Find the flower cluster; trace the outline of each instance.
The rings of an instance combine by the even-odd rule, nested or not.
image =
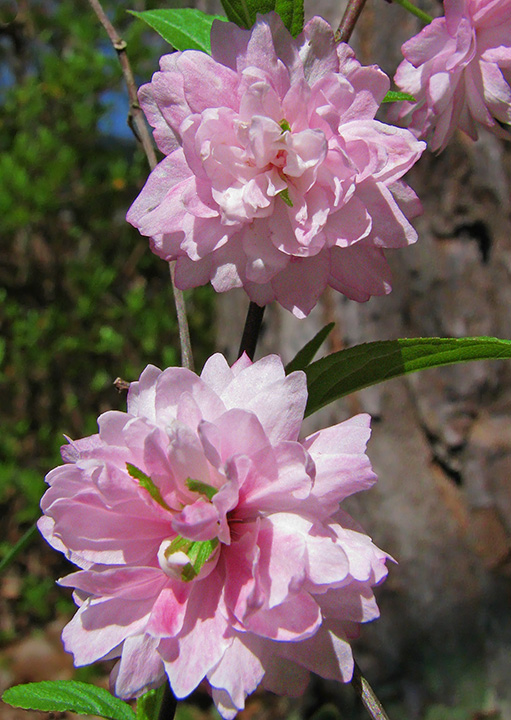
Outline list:
[[[309,313],[327,285],[359,302],[390,291],[390,273],[382,249],[406,246],[417,239],[408,219],[421,212],[418,198],[401,179],[426,147],[408,131],[375,121],[375,114],[390,86],[387,76],[376,66],[362,67],[346,44],[336,45],[331,27],[318,16],[310,21],[299,38],[293,39],[275,12],[259,18],[252,30],[243,30],[230,23],[214,21],[211,36],[211,57],[199,51],[178,52],[161,58],[161,70],[139,91],[140,102],[153,129],[156,142],[166,156],[153,172],[126,217],[144,235],[150,237],[153,251],[166,260],[177,260],[175,282],[182,290],[211,282],[217,292],[243,286],[251,300],[262,306],[275,300],[301,318]]]
[[[115,693],[128,699],[164,682],[165,673],[177,698],[187,696],[206,677],[216,704],[223,717],[232,719],[258,684],[277,693],[298,694],[304,690],[310,670],[326,678],[350,681],[354,664],[348,640],[356,634],[358,624],[376,618],[378,611],[371,588],[385,578],[387,557],[338,505],[346,496],[371,486],[376,479],[364,450],[369,434],[369,417],[362,415],[298,440],[307,394],[304,373],[295,372],[286,377],[280,358],[272,355],[252,364],[245,355],[231,367],[217,354],[207,362],[200,377],[183,368],[158,369],[150,365],[129,389],[128,412],[107,412],[99,418],[99,434],[73,442],[63,448],[64,464],[49,472],[39,528],[49,543],[82,569],[59,581],[74,590],[79,610],[63,632],[65,646],[79,666],[106,658],[121,658],[111,676]]]
[[[419,137],[428,139],[431,149],[437,151],[443,150],[458,127],[475,140],[478,135],[478,125],[482,125],[501,137],[511,138],[511,0],[444,0],[445,16],[436,19],[416,36],[404,44],[402,49],[405,59],[399,67],[395,76],[395,82],[402,90],[412,94],[417,102],[403,103],[398,118]]]

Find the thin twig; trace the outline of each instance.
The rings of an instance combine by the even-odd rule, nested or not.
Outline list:
[[[174,297],[180,337],[181,355],[181,362],[182,366],[194,371],[194,364],[187,317],[183,292],[176,288],[175,283],[175,262],[170,262],[169,267],[172,284],[174,291]]]
[[[143,113],[138,102],[137,87],[128,57],[126,51],[127,44],[120,36],[110,21],[98,0],[88,0],[96,15],[105,29],[118,56],[127,87],[130,104],[130,112],[136,132],[136,136],[142,145],[152,171],[157,164],[157,160],[150,134],[144,119]]]
[[[355,661],[352,681],[352,685],[368,712],[372,720],[389,720],[388,716],[376,695],[367,681],[363,676],[356,662]]]
[[[334,36],[335,41],[339,43],[343,42],[348,43],[356,23],[360,15],[365,4],[366,0],[349,0],[348,4],[339,26]]]
[[[240,357],[245,352],[251,360],[253,360],[262,323],[265,308],[258,306],[255,302],[250,302],[248,310],[243,334],[239,350],[238,357]]]
[[[137,87],[126,50],[127,44],[120,36],[108,18],[99,0],[89,0],[90,5],[101,23],[105,29],[118,56],[127,87],[130,105],[130,112],[128,123],[132,129],[137,140],[141,142],[151,170],[157,166],[157,159],[150,133],[146,124],[142,110],[138,102]],[[174,285],[174,263],[169,263],[175,305],[176,309],[183,366],[193,370],[193,362],[189,331],[183,293]]]

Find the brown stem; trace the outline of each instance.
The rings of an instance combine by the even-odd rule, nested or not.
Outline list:
[[[352,685],[368,712],[372,720],[389,720],[388,716],[376,695],[367,681],[363,676],[356,662],[355,661],[352,681]]]
[[[183,292],[175,287],[175,262],[170,262],[169,267],[178,322],[181,352],[181,363],[183,367],[194,370],[194,364],[187,317]]]
[[[255,302],[250,302],[248,310],[243,334],[239,350],[238,357],[239,357],[245,352],[251,360],[253,360],[262,323],[265,308],[258,306]]]
[[[146,124],[142,110],[138,102],[137,87],[126,51],[127,44],[120,36],[108,18],[99,0],[89,0],[90,5],[101,23],[105,29],[118,56],[127,87],[130,105],[130,113],[128,119],[128,123],[143,148],[151,170],[157,166],[157,159],[150,133]],[[169,263],[172,286],[176,309],[183,366],[193,370],[193,359],[187,318],[183,293],[174,285],[174,263]]]
[[[366,0],[349,0],[349,1],[342,19],[338,28],[334,36],[336,42],[341,43],[341,42],[348,43],[356,23],[360,15],[365,4]]]
[[[127,44],[119,35],[104,11],[99,0],[88,0],[96,15],[105,29],[118,56],[127,87],[130,104],[130,113],[136,133],[136,137],[141,143],[152,171],[157,164],[157,160],[150,134],[144,119],[143,113],[138,102],[137,91],[137,87],[128,57],[126,51]]]

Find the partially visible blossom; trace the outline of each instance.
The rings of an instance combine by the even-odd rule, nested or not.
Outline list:
[[[390,85],[387,76],[376,66],[362,67],[347,44],[336,45],[331,27],[318,16],[310,21],[295,41],[275,13],[260,17],[252,30],[243,30],[230,23],[214,21],[211,36],[212,57],[197,51],[178,52],[161,58],[161,70],[139,91],[140,102],[154,130],[154,138],[166,158],[155,168],[126,218],[151,240],[152,250],[167,261],[177,259],[175,281],[182,290],[211,282],[218,293],[243,285],[251,300],[262,306],[275,300],[301,318],[308,314],[327,285],[360,302],[390,292],[390,273],[382,248],[400,248],[416,241],[416,234],[408,220],[421,211],[417,197],[401,179],[426,147],[407,131],[374,120],[375,114]]]
[[[128,412],[108,412],[99,417],[99,434],[69,443],[62,451],[65,464],[48,473],[39,528],[48,542],[81,568],[59,582],[74,589],[79,610],[63,632],[63,642],[79,667],[105,658],[120,658],[111,676],[112,689],[123,698],[135,697],[168,679],[177,698],[186,697],[206,677],[219,712],[228,720],[244,707],[245,697],[259,685],[278,694],[299,695],[305,690],[310,671],[337,681],[350,681],[354,664],[349,642],[357,633],[359,624],[379,616],[372,588],[386,577],[386,556],[338,505],[345,497],[371,486],[376,479],[364,450],[370,433],[368,415],[360,415],[300,440],[299,433],[307,396],[304,373],[295,372],[286,377],[280,358],[271,355],[253,364],[245,355],[230,368],[221,354],[208,360],[200,377],[183,368],[170,368],[163,372],[150,365],[129,389]]]
[[[458,127],[475,140],[478,136],[478,126],[482,125],[501,137],[511,138],[511,0],[444,0],[445,16],[437,18],[416,36],[405,43],[402,48],[405,59],[399,66],[394,79],[400,89],[413,95],[416,101],[403,103],[399,115],[400,121],[419,137],[427,139],[432,150],[439,151],[444,149]]]

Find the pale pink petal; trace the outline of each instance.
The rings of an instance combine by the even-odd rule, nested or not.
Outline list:
[[[265,610],[274,608],[282,604],[298,591],[304,583],[306,574],[306,542],[305,537],[311,524],[296,515],[277,513],[264,519],[261,524],[257,540],[260,551],[257,568],[260,583],[265,596]],[[246,618],[248,622],[252,622],[250,618]]]
[[[177,698],[184,698],[193,691],[211,669],[219,662],[225,651],[234,642],[229,632],[229,625],[218,609],[218,605],[220,593],[219,578],[213,574],[201,581],[200,585],[195,585],[188,601],[186,618],[182,629],[177,639],[164,639],[160,641],[159,652],[165,665],[165,669],[173,691]]]
[[[271,281],[272,287],[279,302],[296,316],[300,318],[307,316],[315,305],[327,285],[329,266],[328,252],[322,252],[309,258],[293,258],[294,262],[290,263],[284,271],[276,275]]]
[[[213,689],[216,698],[220,699],[219,689],[225,691],[230,699],[233,707],[238,711],[244,709],[246,696],[254,691],[264,675],[264,668],[258,655],[252,652],[237,636],[233,641],[216,667],[208,673],[208,680]]]
[[[152,598],[143,601],[127,602],[123,599],[109,599],[89,600],[82,604],[71,621],[64,628],[62,638],[66,651],[73,654],[75,665],[79,667],[100,660],[127,638],[133,635],[137,635],[144,631],[153,600]]]
[[[184,95],[192,113],[199,113],[207,108],[220,106],[220,99],[222,106],[226,104],[236,110],[238,105],[237,90],[239,80],[236,73],[223,65],[218,63],[205,53],[193,50],[189,50],[179,54],[176,60],[176,66],[182,75]]]
[[[354,583],[342,589],[342,594],[337,590],[329,590],[318,598],[322,611],[326,617],[355,622],[369,622],[378,618],[380,613],[372,590],[362,583]]]
[[[217,467],[222,465],[235,455],[243,455],[252,456],[262,451],[271,453],[272,449],[268,438],[260,421],[256,415],[251,412],[233,408],[217,418],[214,424],[207,423],[203,421],[199,427],[199,436],[210,463]]]
[[[139,89],[138,96],[140,105],[143,109],[149,124],[154,128],[153,135],[158,147],[165,155],[169,155],[179,147],[179,140],[176,132],[168,121],[170,119],[163,108],[167,105],[173,104],[177,99],[174,94],[170,98],[166,97],[167,79],[169,78],[164,78],[164,82],[159,84],[165,94],[158,92],[156,78],[161,74],[156,73],[153,77],[152,82],[143,86]],[[187,114],[190,111],[187,105],[182,111]],[[175,73],[174,77],[179,84],[180,78]]]
[[[151,235],[173,231],[176,226],[175,213],[180,218],[185,209],[179,206],[179,199],[187,184],[194,181],[193,175],[185,160],[183,150],[179,148],[162,160],[150,175],[142,191],[129,210],[126,220],[137,227],[142,234]],[[169,226],[170,230],[164,229]]]
[[[157,596],[153,605],[150,616],[147,623],[146,632],[155,638],[175,637],[181,631],[186,614],[188,598],[192,588],[188,586],[171,581],[167,578],[168,587],[165,587]]]
[[[244,624],[248,631],[266,638],[290,644],[294,644],[300,641],[302,642],[316,633],[322,622],[320,609],[315,600],[307,592],[300,592],[291,596],[279,605],[269,609],[260,609],[244,618]]]
[[[300,59],[303,65],[303,70],[305,78],[310,86],[327,74],[338,72],[339,65],[333,31],[329,24],[321,18],[316,16],[305,25],[302,36],[297,39],[300,44]]]
[[[324,678],[346,682],[351,681],[353,670],[353,658],[350,646],[346,639],[325,628],[321,627],[313,637],[298,643],[287,643],[275,646],[275,651],[282,657],[292,661],[319,675]]]
[[[250,31],[243,29],[232,23],[226,23],[219,20],[214,20],[211,29],[211,54],[214,60],[237,72],[239,58],[244,57],[250,37]]]
[[[179,405],[179,401],[183,393],[188,392],[192,395],[201,410],[205,419],[213,419],[224,411],[224,405],[216,393],[205,383],[191,371],[185,368],[172,368],[172,372],[164,371],[158,380],[158,393],[155,404],[156,421],[164,425],[175,418],[176,409]]]
[[[157,568],[141,567],[125,567],[100,570],[75,572],[59,580],[59,584],[65,587],[72,587],[92,595],[124,598],[126,602],[146,599],[156,597],[168,582]]]
[[[270,484],[262,467],[260,472],[254,473],[244,482],[242,490],[245,508],[257,507],[266,511],[281,511],[297,507],[298,503],[309,496],[315,476],[315,467],[308,453],[298,444],[294,442],[281,442],[275,447],[274,454],[277,475]]]
[[[354,493],[372,486],[377,479],[365,454],[366,444],[370,434],[369,425],[369,415],[358,415],[349,420],[311,435],[302,442],[316,465],[316,475],[312,494],[333,512],[342,500]],[[339,447],[343,447],[343,453],[339,452]]]
[[[111,685],[113,692],[119,697],[127,699],[137,697],[162,684],[165,677],[164,666],[157,652],[158,640],[146,634],[127,638],[124,643],[121,658],[112,674]]]
[[[332,248],[330,258],[330,271],[329,284],[347,296],[360,302],[366,301],[373,295],[384,295],[389,293],[391,289],[391,273],[382,250],[359,243],[346,248]]]

